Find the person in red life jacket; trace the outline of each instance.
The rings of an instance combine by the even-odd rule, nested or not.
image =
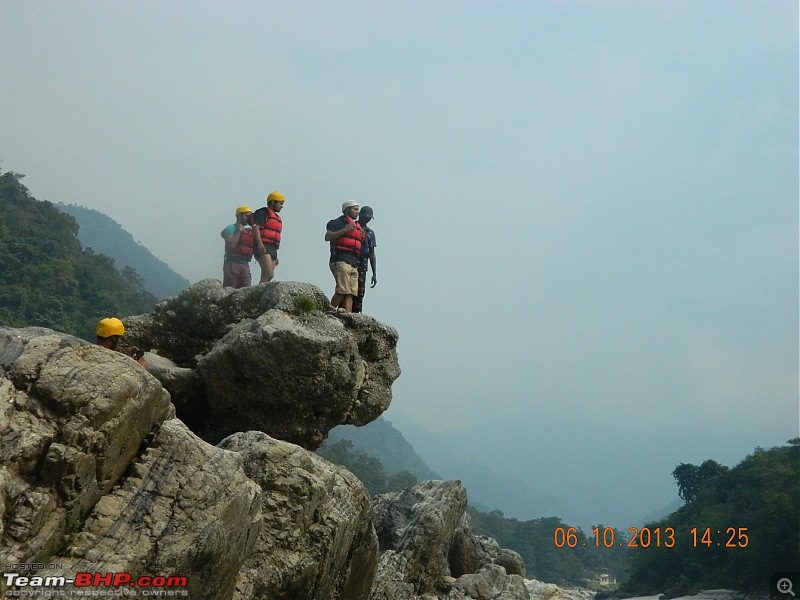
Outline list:
[[[327,223],[325,238],[330,244],[330,258],[329,265],[336,283],[335,292],[331,300],[333,307],[351,313],[353,308],[353,302],[358,293],[358,269],[363,238],[363,230],[361,226],[356,220],[359,215],[359,204],[354,201],[347,201],[342,204],[342,216]]]
[[[363,236],[358,269],[358,292],[353,302],[352,312],[362,312],[363,308],[363,300],[365,293],[367,272],[370,268],[372,272],[370,288],[374,288],[377,283],[376,269],[377,263],[375,251],[376,243],[375,232],[366,225],[373,219],[373,209],[367,205],[360,208],[359,215],[358,224],[362,226],[363,232]]]
[[[278,213],[283,209],[285,198],[282,193],[275,191],[267,195],[266,218],[262,225],[253,227],[261,233],[256,238],[255,255],[261,269],[261,277],[259,283],[267,283],[273,279],[275,268],[279,263],[277,252],[280,245],[282,228],[282,220]]]
[[[120,341],[125,332],[124,325],[120,319],[116,318],[104,318],[99,321],[96,327],[96,344],[110,350],[122,352],[119,348]],[[144,356],[144,351],[134,346],[129,351],[127,355],[137,361],[142,367],[146,367],[146,360]]]
[[[249,287],[251,283],[251,273],[249,264],[254,254],[254,232],[249,223],[252,213],[250,207],[245,205],[237,208],[235,213],[236,217],[236,222],[224,228],[221,233],[221,237],[225,240],[225,251],[223,271],[223,286],[237,288]]]

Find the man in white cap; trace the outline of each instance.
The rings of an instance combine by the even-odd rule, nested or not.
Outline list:
[[[352,312],[354,298],[358,295],[358,273],[363,237],[363,231],[361,226],[356,220],[359,215],[359,205],[356,201],[350,200],[342,204],[342,216],[327,222],[325,240],[330,243],[330,257],[329,266],[334,277],[336,285],[334,294],[330,302],[334,308],[341,309],[348,313]]]

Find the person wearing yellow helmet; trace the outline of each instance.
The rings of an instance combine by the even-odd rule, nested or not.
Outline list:
[[[250,263],[254,253],[254,232],[250,225],[252,211],[249,206],[244,205],[238,207],[235,212],[236,222],[224,228],[220,234],[225,242],[225,249],[223,269],[223,286],[236,288],[249,287],[251,283]]]
[[[107,349],[121,352],[119,345],[121,339],[125,332],[124,325],[120,319],[112,317],[102,319],[97,323],[96,330],[96,344]],[[135,360],[142,366],[146,366],[146,361],[144,357],[144,351],[134,346],[130,350],[128,355]]]
[[[280,245],[282,228],[282,220],[279,214],[284,205],[285,197],[281,192],[273,191],[266,197],[266,207],[259,209],[254,214],[254,228],[257,232],[256,236],[255,255],[261,269],[261,275],[259,283],[267,283],[273,279],[275,268],[279,263],[277,252]]]
[[[124,325],[120,319],[116,318],[104,318],[99,321],[96,327],[96,332],[97,344],[112,350],[116,350],[118,346],[120,338],[125,332]]]

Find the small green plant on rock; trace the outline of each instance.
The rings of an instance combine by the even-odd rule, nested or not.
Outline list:
[[[81,522],[75,518],[70,518],[67,522],[64,536],[54,551],[55,556],[64,556],[68,551],[81,529]],[[45,562],[43,559],[41,562]]]
[[[321,308],[318,302],[309,296],[305,295],[298,295],[295,299],[295,309],[301,314],[306,314],[321,310]]]

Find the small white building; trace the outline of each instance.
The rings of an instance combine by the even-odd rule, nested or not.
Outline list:
[[[601,573],[598,578],[600,585],[616,585],[616,578],[612,577],[609,573]]]

